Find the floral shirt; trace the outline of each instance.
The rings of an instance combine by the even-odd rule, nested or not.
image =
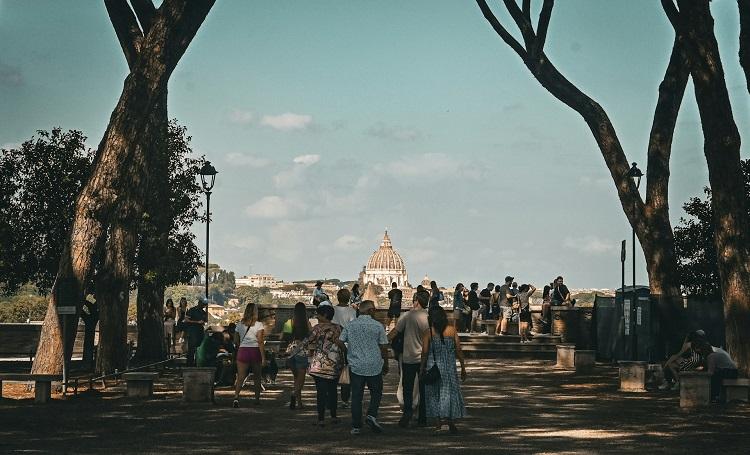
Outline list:
[[[311,351],[309,371],[309,375],[330,379],[338,379],[343,366],[343,358],[339,349],[335,342],[340,337],[341,331],[341,326],[330,323],[323,323],[315,325],[307,340],[307,348]]]

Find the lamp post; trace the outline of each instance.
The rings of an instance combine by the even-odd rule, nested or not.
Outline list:
[[[632,290],[631,311],[634,313],[630,315],[633,322],[633,330],[631,335],[632,343],[632,360],[637,360],[637,337],[636,332],[637,314],[636,291],[636,268],[635,259],[636,245],[635,240],[636,236],[635,231],[635,226],[637,219],[637,200],[634,196],[633,201],[632,243]],[[627,177],[633,178],[636,185],[636,190],[638,191],[643,173],[637,166],[637,162],[633,162],[632,167],[628,170]],[[623,290],[623,297],[624,295],[624,288]]]
[[[201,179],[202,188],[206,195],[207,204],[206,207],[206,240],[205,285],[205,294],[207,303],[209,299],[209,238],[210,214],[210,199],[211,191],[214,185],[217,172],[208,160],[207,160],[198,172]]]

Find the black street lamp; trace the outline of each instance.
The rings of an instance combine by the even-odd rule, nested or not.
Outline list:
[[[636,236],[635,231],[635,225],[637,221],[637,199],[633,196],[633,211],[632,234],[632,285],[631,316],[633,331],[631,335],[632,343],[632,359],[637,361],[637,339],[636,330],[637,316],[636,283],[636,266],[635,261],[636,245],[635,240]],[[633,162],[632,167],[628,170],[627,177],[633,178],[636,185],[636,190],[638,190],[640,185],[641,179],[644,174],[637,166],[637,162]],[[624,297],[624,288],[623,290],[623,299]]]
[[[211,191],[214,185],[217,171],[207,160],[198,172],[201,179],[202,188],[206,195],[207,200],[206,211],[206,252],[205,275],[205,294],[207,303],[209,299],[209,238],[210,214],[210,199]]]

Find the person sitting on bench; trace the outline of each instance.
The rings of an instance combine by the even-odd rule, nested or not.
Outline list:
[[[705,339],[697,343],[697,349],[700,354],[705,357],[706,370],[711,376],[711,402],[719,402],[721,398],[722,382],[723,379],[736,379],[738,375],[737,365],[726,351],[720,348],[714,347]]]
[[[684,371],[691,371],[697,369],[703,362],[702,358],[695,348],[698,342],[705,340],[706,336],[704,330],[697,330],[686,335],[680,351],[670,357],[663,366],[664,376],[664,381],[659,387],[660,390],[672,389],[673,390],[679,390],[679,372]]]

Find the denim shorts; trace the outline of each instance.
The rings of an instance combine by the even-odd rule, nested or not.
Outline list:
[[[288,358],[287,364],[291,370],[301,369],[307,369],[309,366],[309,362],[308,358],[306,354],[298,354],[294,356]]]

